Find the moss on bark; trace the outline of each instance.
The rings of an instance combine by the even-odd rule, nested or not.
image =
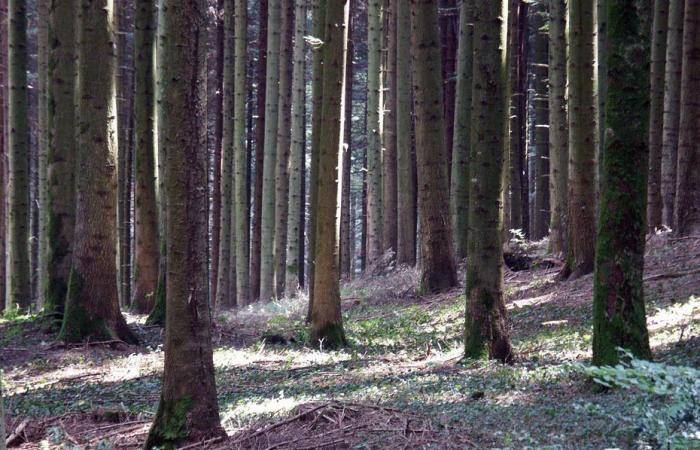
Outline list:
[[[188,396],[175,400],[167,402],[161,398],[153,424],[143,448],[146,450],[150,450],[154,448],[171,449],[177,448],[178,443],[187,437],[187,431],[186,426],[188,413],[193,404],[192,399]]]

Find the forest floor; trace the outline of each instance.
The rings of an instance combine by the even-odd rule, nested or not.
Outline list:
[[[352,347],[341,351],[323,351],[305,346],[304,297],[250,307],[237,313],[222,313],[215,317],[214,354],[221,419],[229,438],[188,448],[302,449],[365,448],[533,448],[569,449],[632,448],[644,405],[641,392],[597,389],[572,363],[590,360],[592,276],[565,282],[554,281],[558,268],[544,266],[506,274],[506,294],[516,358],[514,365],[461,361],[464,308],[462,289],[440,295],[423,297],[416,295],[417,272],[399,268],[382,276],[345,283],[342,290],[345,328]],[[0,319],[0,362],[5,374],[8,433],[15,433],[11,446],[28,449],[54,448],[132,449],[142,444],[159,397],[163,358],[161,329],[143,326],[144,316],[127,315],[142,342],[138,347],[116,343],[65,347],[54,343],[35,316]],[[680,240],[658,234],[648,241],[645,280],[648,321],[656,361],[700,368],[700,237]],[[528,250],[533,254],[541,253],[542,245],[532,244]]]

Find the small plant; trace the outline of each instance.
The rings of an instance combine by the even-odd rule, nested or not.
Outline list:
[[[700,448],[700,370],[689,367],[675,366],[636,359],[626,351],[621,350],[624,362],[614,367],[606,366],[598,367],[579,364],[575,365],[579,370],[592,377],[597,384],[610,388],[618,387],[643,393],[638,420],[638,449],[681,449]]]

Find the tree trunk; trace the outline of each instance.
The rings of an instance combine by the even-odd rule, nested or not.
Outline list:
[[[352,278],[351,266],[354,241],[351,237],[351,176],[352,154],[352,121],[354,73],[353,67],[354,47],[353,38],[354,20],[351,14],[348,20],[348,36],[346,70],[344,117],[345,123],[343,139],[344,143],[342,157],[342,176],[340,238],[340,275],[348,278]],[[352,0],[349,0],[349,10],[353,9]]]
[[[439,12],[440,43],[442,50],[442,78],[444,87],[443,92],[443,102],[445,133],[445,146],[447,158],[447,166],[448,188],[450,188],[452,170],[455,117],[456,104],[457,54],[458,50],[459,30],[458,0],[440,0]]]
[[[0,113],[0,255],[4,255],[0,258],[0,312],[4,311],[6,306],[7,282],[6,276],[7,272],[7,260],[6,256],[7,244],[7,210],[8,204],[7,200],[8,188],[7,183],[8,179],[7,154],[8,150],[7,145],[7,73],[8,54],[7,35],[8,26],[7,9],[7,2],[3,0],[0,4]]]
[[[678,172],[675,202],[675,218],[674,222],[677,234],[681,236],[687,236],[700,231],[700,51],[700,0],[685,0],[683,51],[683,64],[681,90],[681,103],[679,133],[678,164]]]
[[[7,311],[14,308],[27,309],[31,303],[31,284],[29,246],[29,216],[30,212],[29,197],[29,160],[30,144],[28,102],[27,69],[28,50],[27,45],[27,9],[26,0],[9,0],[8,6],[9,16],[9,34],[8,71],[9,97],[8,102],[9,154],[8,214],[8,281],[6,303]]]
[[[601,214],[598,229],[594,291],[593,363],[597,365],[616,365],[619,359],[618,346],[641,358],[651,358],[645,312],[643,289],[643,270],[644,264],[647,170],[647,164],[639,164],[648,157],[647,139],[649,88],[648,32],[640,15],[649,13],[649,0],[609,0],[608,17],[609,23],[614,24],[608,31],[606,42],[608,70],[607,79],[606,147],[603,160]]]
[[[281,0],[269,0],[267,47],[266,90],[264,155],[261,226],[261,237],[260,297],[261,301],[270,301],[275,295],[274,274],[275,268],[274,251],[275,229],[275,198],[276,188],[275,179],[277,163],[277,142],[279,99],[280,36],[281,12]]]
[[[568,178],[568,128],[566,80],[566,63],[567,59],[566,34],[567,4],[566,0],[550,0],[549,5],[550,10],[549,31],[549,161],[549,185],[551,212],[549,227],[550,236],[549,251],[555,254],[565,254],[567,246],[566,237],[568,204],[567,200]]]
[[[156,17],[155,3],[148,1],[138,3],[136,10],[134,43],[136,54],[134,65],[135,74],[134,81],[135,94],[134,101],[134,126],[136,146],[135,151],[136,182],[135,193],[135,242],[134,295],[131,307],[140,314],[150,313],[155,304],[155,293],[158,279],[159,251],[158,222],[155,183],[155,150],[154,121],[155,107],[154,52]]]
[[[503,295],[503,256],[502,251],[504,155],[507,150],[508,111],[506,51],[507,35],[507,3],[502,0],[487,2],[477,2],[475,10],[475,39],[472,112],[472,142],[470,172],[471,183],[469,213],[469,245],[470,255],[467,264],[465,356],[469,358],[488,357],[506,362],[513,360],[513,353],[508,333],[507,316]]]
[[[381,156],[383,143],[382,132],[381,108],[383,104],[381,68],[382,36],[382,0],[368,0],[368,62],[367,87],[368,91],[367,106],[368,139],[367,158],[368,183],[367,188],[368,217],[367,256],[367,266],[371,266],[382,254],[382,213],[383,209],[382,188]]]
[[[654,0],[654,12],[651,57],[651,86],[650,109],[649,140],[649,173],[647,220],[648,229],[651,233],[662,225],[661,178],[661,169],[663,138],[664,98],[664,83],[666,63],[666,52],[669,6],[669,0]]]
[[[412,266],[416,264],[416,216],[415,212],[416,198],[416,191],[412,133],[413,122],[411,113],[413,108],[411,80],[410,31],[410,5],[404,1],[397,1],[397,14],[396,87],[397,91],[396,118],[397,176],[398,180],[397,189],[397,263]]]
[[[97,0],[88,4],[83,4],[78,17],[78,115],[76,188],[76,216],[73,258],[64,316],[59,339],[68,342],[120,339],[128,343],[136,343],[137,339],[128,327],[120,311],[117,287],[118,279],[116,263],[116,172],[117,145],[116,141],[115,54],[113,50],[114,35],[112,2],[108,0]]]
[[[235,30],[234,93],[234,137],[233,142],[234,164],[234,204],[236,208],[234,215],[236,240],[235,241],[236,293],[238,306],[244,306],[250,303],[249,266],[249,229],[248,162],[248,151],[246,147],[246,110],[247,64],[247,35],[248,25],[247,4],[246,0],[235,0]]]
[[[49,149],[47,161],[47,222],[48,234],[47,261],[48,271],[44,294],[46,314],[52,316],[51,320],[56,324],[60,324],[63,314],[71,267],[74,234],[75,212],[75,169],[76,143],[75,138],[76,122],[75,94],[76,82],[76,61],[75,32],[77,8],[77,2],[69,0],[63,1],[53,0],[49,7],[49,33],[52,43],[49,56],[48,116],[49,134]]]
[[[45,288],[48,272],[48,230],[47,226],[48,218],[48,150],[49,140],[48,107],[49,38],[48,31],[49,0],[38,0],[36,5],[38,22],[37,41],[37,51],[38,105],[38,174],[37,178],[38,190],[38,202],[37,206],[38,224],[38,251],[36,283],[34,297],[39,308],[43,307],[45,303]]]
[[[323,42],[323,95],[321,115],[321,127],[318,181],[319,187],[317,209],[311,212],[317,215],[316,240],[316,269],[314,279],[314,290],[315,294],[311,316],[311,343],[325,348],[335,348],[347,345],[342,323],[339,283],[338,253],[339,249],[338,240],[339,223],[337,219],[339,180],[338,163],[342,151],[344,87],[348,30],[349,0],[328,0],[325,7],[326,13],[326,24]]]
[[[525,162],[526,152],[525,129],[527,112],[526,107],[526,95],[525,90],[527,75],[526,50],[528,23],[528,4],[519,0],[515,0],[517,7],[512,8],[512,14],[516,15],[513,36],[511,36],[513,49],[511,54],[512,74],[511,84],[512,88],[511,108],[510,163],[511,172],[509,177],[511,194],[510,209],[510,228],[522,231],[527,236],[529,232],[528,224],[529,218],[528,212],[529,206],[527,184],[525,174]]]
[[[421,231],[419,235],[422,254],[421,279],[421,291],[427,293],[442,291],[456,286],[457,282],[449,217],[449,198],[447,174],[447,158],[445,142],[442,94],[441,54],[439,44],[438,13],[438,0],[411,0],[411,47],[413,59],[413,81],[416,112],[416,151],[418,178],[421,182],[418,189],[418,203]]]
[[[666,54],[665,92],[664,99],[661,175],[662,224],[672,228],[673,224],[677,163],[678,137],[680,114],[680,88],[682,67],[683,63],[682,56],[682,45],[684,0],[670,1]]]
[[[569,142],[568,241],[569,245],[566,264],[562,276],[580,277],[593,271],[595,244],[595,217],[596,169],[595,165],[596,143],[596,108],[594,100],[594,68],[593,64],[595,53],[594,0],[571,0],[569,4],[569,55],[567,69],[569,88]]]
[[[256,63],[256,112],[257,118],[255,140],[255,174],[252,207],[251,245],[250,254],[250,279],[251,301],[260,298],[261,250],[262,200],[264,161],[264,151],[266,90],[267,40],[268,0],[259,0],[259,20],[257,41],[258,59]]]
[[[277,164],[275,176],[276,181],[275,206],[274,255],[275,288],[274,297],[283,298],[285,291],[285,285],[287,254],[287,231],[289,212],[289,166],[291,139],[291,106],[293,67],[293,43],[295,19],[294,14],[294,0],[281,0],[281,26],[280,33],[279,96],[278,124],[277,135]]]
[[[383,131],[382,184],[382,252],[391,251],[395,252],[397,247],[397,154],[396,131],[397,85],[397,0],[387,0],[385,15],[386,30],[384,36],[387,45],[385,80],[384,114],[382,120]]]
[[[460,7],[460,24],[457,69],[457,84],[455,105],[454,130],[454,142],[452,148],[452,155],[450,201],[451,221],[454,239],[454,249],[456,258],[461,261],[467,257],[468,214],[469,204],[469,153],[471,146],[471,116],[474,32],[473,25],[473,1],[463,1]]]
[[[166,284],[167,297],[164,374],[160,402],[144,448],[149,449],[155,446],[169,448],[190,442],[196,442],[224,435],[219,419],[214,373],[210,327],[211,316],[208,299],[207,240],[208,209],[206,123],[206,44],[205,1],[164,0],[161,27],[163,36],[168,36],[163,45],[162,66],[163,82],[161,130],[167,158],[165,162],[165,193],[168,216],[176,220],[167,220],[166,251],[169,268]]]
[[[532,100],[535,112],[535,185],[534,210],[532,238],[539,241],[548,234],[549,216],[549,117],[548,106],[549,102],[548,95],[548,33],[542,30],[547,25],[546,12],[544,6],[534,18],[534,42],[532,68],[534,79],[534,96]]]

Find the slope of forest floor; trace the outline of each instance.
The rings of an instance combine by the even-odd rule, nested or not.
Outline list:
[[[215,317],[214,352],[221,419],[230,438],[189,448],[302,449],[331,448],[541,448],[564,449],[633,448],[643,394],[628,391],[595,389],[591,382],[570,364],[590,359],[592,276],[568,282],[555,282],[556,267],[546,264],[523,271],[506,273],[506,291],[513,341],[518,357],[513,365],[461,361],[464,308],[462,289],[427,298],[416,295],[417,272],[400,268],[382,276],[345,283],[343,289],[344,322],[351,347],[339,352],[306,347],[305,298],[299,298],[250,307],[236,314],[223,312]],[[142,342],[138,347],[114,343],[65,347],[54,343],[36,317],[0,318],[0,360],[5,380],[8,433],[15,433],[11,445],[21,448],[72,448],[117,449],[138,448],[143,441],[158,400],[163,360],[161,329],[143,326],[144,316],[127,316]],[[657,234],[648,241],[645,281],[648,321],[655,360],[700,368],[700,237],[678,240]],[[534,244],[527,251],[536,255],[541,247]]]

